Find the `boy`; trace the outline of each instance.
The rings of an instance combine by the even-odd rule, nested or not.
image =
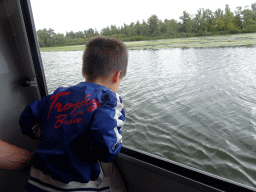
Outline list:
[[[26,107],[20,118],[20,124],[23,134],[36,138],[32,129],[36,124],[40,124],[41,128],[40,138],[41,142],[36,151],[34,164],[31,169],[27,189],[32,191],[110,191],[109,183],[106,180],[100,166],[99,161],[106,162],[110,162],[116,158],[120,151],[122,144],[122,138],[121,129],[125,120],[124,105],[120,97],[116,92],[120,85],[121,80],[126,74],[128,59],[128,54],[126,46],[120,41],[113,39],[107,39],[99,37],[92,40],[87,44],[83,57],[82,73],[86,81],[70,87],[64,88],[58,88],[53,94],[33,102]]]

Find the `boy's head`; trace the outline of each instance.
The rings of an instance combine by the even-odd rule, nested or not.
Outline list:
[[[120,72],[120,78],[122,78],[126,75],[128,60],[128,54],[127,49],[124,43],[116,39],[107,39],[103,37],[98,37],[93,39],[87,43],[83,58],[82,74],[86,79],[88,81],[94,81],[99,78],[103,79],[108,77],[112,74],[116,74],[114,73]]]

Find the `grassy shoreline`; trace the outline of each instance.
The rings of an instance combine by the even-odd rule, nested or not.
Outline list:
[[[142,50],[151,49],[155,50],[157,49],[180,48],[196,48],[225,47],[248,46],[256,46],[256,33],[250,33],[246,34],[229,35],[221,36],[213,36],[197,37],[187,38],[171,39],[157,40],[147,41],[125,42],[126,45],[129,50]],[[51,47],[44,47],[40,48],[41,53],[42,52],[66,51],[77,51],[84,50],[85,46],[86,45],[78,45],[77,46],[73,46]]]

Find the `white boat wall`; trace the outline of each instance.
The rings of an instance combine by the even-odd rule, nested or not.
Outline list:
[[[26,136],[22,135],[18,123],[19,117],[25,106],[32,101],[47,95],[47,89],[35,28],[30,4],[30,0],[0,0],[0,88],[1,92],[0,97],[0,139],[17,146],[34,152],[39,142],[31,139]],[[124,181],[127,191],[149,192],[153,191],[162,192],[200,192],[239,191],[243,192],[250,191],[256,191],[256,189],[207,173],[192,168],[184,165],[157,157],[125,146],[118,157],[114,162],[124,179]],[[21,167],[20,169],[10,170],[0,169],[0,191],[9,192],[24,192],[28,177],[29,167]]]

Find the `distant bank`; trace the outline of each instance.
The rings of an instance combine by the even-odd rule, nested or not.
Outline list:
[[[128,48],[128,49],[133,50],[159,49],[178,48],[195,48],[218,47],[224,47],[247,46],[256,46],[256,33],[249,33],[247,34],[226,35],[224,36],[215,36],[195,37],[189,38],[169,39],[159,40],[145,41],[125,42]],[[51,47],[44,47],[40,48],[41,52],[58,51],[77,51],[84,50],[85,46],[83,45],[78,45],[77,46],[73,46]]]

